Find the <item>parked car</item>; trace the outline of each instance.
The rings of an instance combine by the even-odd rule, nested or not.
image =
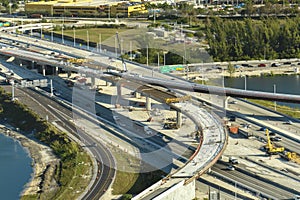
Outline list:
[[[262,63],[258,64],[258,67],[266,67],[266,64]]]
[[[269,139],[272,141],[282,141],[282,138],[278,136],[276,136]]]
[[[271,67],[279,67],[281,65],[278,63],[273,63],[272,62]]]
[[[235,104],[239,103],[235,100],[234,100],[229,103],[233,104]]]

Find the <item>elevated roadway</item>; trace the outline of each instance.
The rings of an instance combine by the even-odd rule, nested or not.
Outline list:
[[[119,76],[123,78],[132,80],[143,83],[168,87],[168,88],[172,88],[191,91],[196,92],[201,92],[213,94],[217,94],[242,97],[251,98],[265,99],[278,101],[295,102],[300,102],[300,97],[291,95],[274,94],[270,93],[251,91],[247,91],[234,89],[217,87],[200,85],[201,84],[187,83],[175,83],[171,80],[161,79],[155,79],[151,77],[143,77],[138,75],[114,72],[110,74]],[[91,70],[89,75],[99,78],[106,76],[105,74],[101,73],[101,71],[97,71]],[[62,64],[60,67],[64,67]]]
[[[89,186],[89,190],[83,193],[81,199],[99,199],[107,190],[110,186],[112,182],[115,175],[115,162],[110,151],[102,143],[95,141],[92,137],[87,134],[82,130],[78,131],[77,127],[71,122],[73,117],[73,112],[70,110],[49,98],[34,91],[26,88],[22,88],[22,92],[35,101],[38,101],[38,106],[35,105],[33,109],[37,109],[39,111],[45,109],[48,115],[52,115],[56,122],[59,121],[60,127],[66,130],[82,142],[94,156],[97,162],[97,165],[93,172],[93,178],[92,185]],[[23,100],[26,101],[26,97],[19,100]],[[95,146],[90,144],[95,144],[95,142],[98,144]],[[21,91],[16,90],[17,93],[20,93]],[[24,96],[23,94],[18,96]]]

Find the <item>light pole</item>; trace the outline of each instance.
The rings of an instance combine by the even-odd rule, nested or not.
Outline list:
[[[117,59],[117,36],[115,36],[115,56]]]
[[[273,87],[274,94],[276,94],[276,84],[274,84]],[[274,108],[276,112],[276,106],[277,108],[276,102],[275,100],[274,103]]]
[[[62,42],[64,45],[64,32],[63,31],[64,27],[62,25]]]
[[[109,10],[108,13],[108,17],[110,21],[110,13],[111,15],[110,11],[111,13],[110,9],[110,5],[108,5]]]
[[[21,19],[22,32],[22,35],[24,33],[23,28],[23,16]]]
[[[132,41],[130,41],[130,60],[132,60]]]
[[[73,45],[75,48],[76,44],[76,40],[75,27],[73,29]]]
[[[87,29],[87,50],[89,50],[89,33]]]
[[[99,35],[99,50],[100,54],[102,50],[101,44],[102,40],[101,42],[101,32]]]
[[[14,80],[11,80],[10,82],[12,86],[12,101],[16,100],[15,99],[14,88]]]
[[[245,92],[247,89],[247,76],[245,74],[244,79]]]
[[[9,13],[11,16],[11,6],[14,4],[10,3],[9,3]]]
[[[157,53],[158,57],[158,63],[157,64],[159,69],[160,64],[160,60],[159,57],[160,59],[159,53],[160,52]]]
[[[53,42],[53,30],[51,30],[51,42]]]
[[[122,56],[123,53],[123,39],[121,39],[121,43],[120,47],[121,49],[120,50]]]
[[[146,58],[147,62],[147,67],[149,63],[148,62],[149,56],[148,53],[149,55],[148,48],[148,44],[146,47],[146,54],[147,60]]]

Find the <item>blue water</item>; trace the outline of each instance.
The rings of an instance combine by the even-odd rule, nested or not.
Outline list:
[[[7,200],[12,200],[19,199],[19,197],[24,188],[24,185],[30,180],[30,176],[33,171],[31,164],[32,159],[29,157],[28,153],[20,144],[20,143],[13,139],[0,134],[0,193],[0,199]]]
[[[281,93],[288,94],[300,95],[300,75],[289,75],[284,76],[262,77],[247,77],[246,80],[246,89],[249,90],[253,90],[260,91]],[[226,78],[225,81],[225,86],[228,87],[234,88],[245,89],[245,79],[246,78],[243,77],[239,78]],[[300,104],[280,103],[279,101],[279,104],[286,105],[293,107],[300,107]]]

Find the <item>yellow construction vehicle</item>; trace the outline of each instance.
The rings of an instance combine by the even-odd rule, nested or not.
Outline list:
[[[300,164],[300,156],[298,155],[296,154],[298,153],[292,152],[287,152],[286,154],[286,158],[291,161],[296,163]]]
[[[77,64],[81,64],[87,61],[85,60],[87,59],[73,58],[69,58],[67,61],[70,63]]]
[[[184,101],[192,99],[191,98],[191,96],[189,95],[185,95],[187,96],[184,96],[176,98],[166,98],[165,101],[166,104],[175,103],[179,103],[180,101]]]
[[[274,147],[274,146],[271,142],[269,134],[269,130],[267,128],[266,131],[267,143],[265,147],[267,151],[268,154],[276,154],[284,152],[284,147]]]

